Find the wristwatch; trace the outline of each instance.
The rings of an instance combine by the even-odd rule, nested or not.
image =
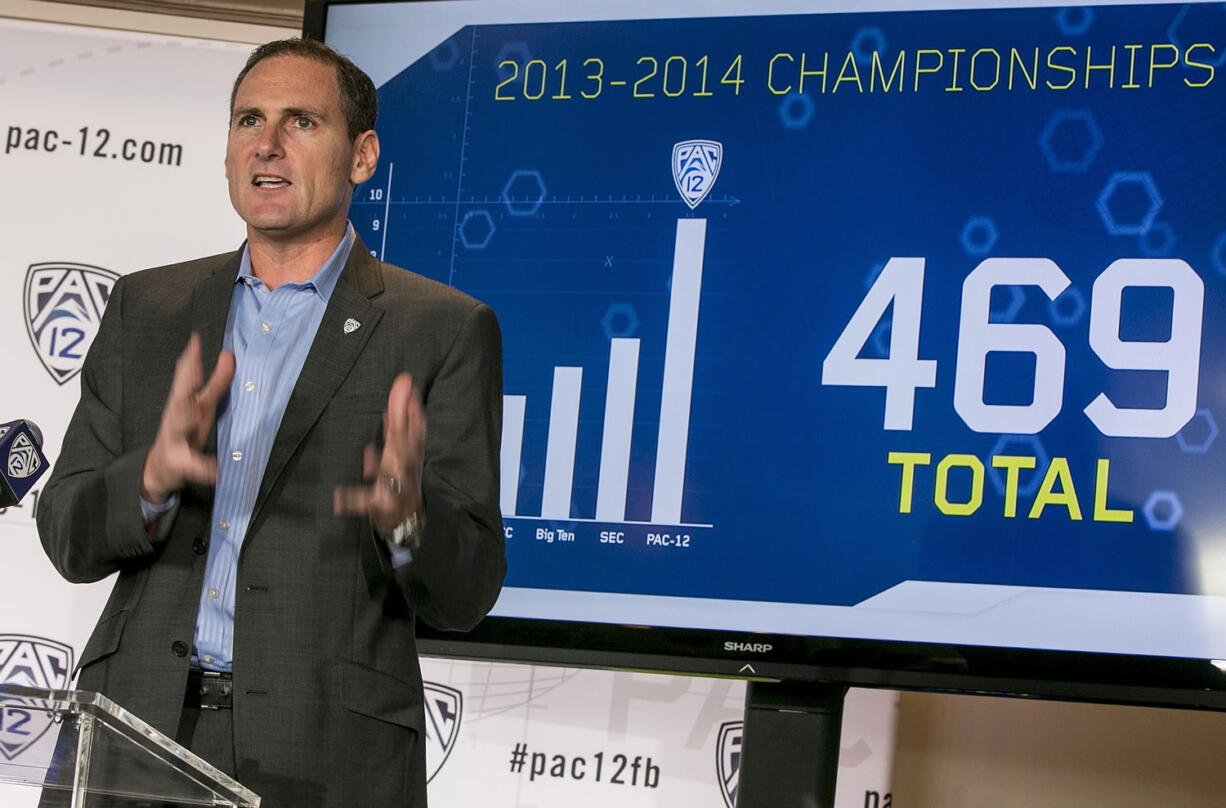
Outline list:
[[[412,514],[394,528],[389,539],[392,545],[398,548],[414,550],[420,545],[421,537],[424,527],[424,512],[419,512]]]

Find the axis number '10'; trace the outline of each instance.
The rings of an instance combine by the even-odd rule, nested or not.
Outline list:
[[[1119,259],[1110,264],[1093,283],[1088,344],[1109,369],[1167,372],[1166,404],[1160,409],[1118,407],[1102,392],[1083,411],[1105,436],[1170,438],[1195,415],[1199,375],[1204,296],[1204,282],[1186,262],[1176,259]],[[1063,406],[1065,347],[1048,327],[1035,323],[994,323],[989,321],[991,291],[995,286],[1037,286],[1053,301],[1071,282],[1054,261],[1044,258],[986,258],[963,282],[954,391],[954,409],[972,430],[986,433],[1035,434],[1056,418]],[[916,389],[935,387],[937,361],[918,358],[925,258],[891,258],[870,288],[824,360],[822,378],[824,385],[885,387],[885,430],[911,430]],[[1123,289],[1130,287],[1170,288],[1173,293],[1170,338],[1164,341],[1126,341],[1119,338]],[[1030,353],[1036,357],[1032,403],[1021,405],[987,404],[982,400],[986,359],[990,352]],[[858,355],[892,302],[893,311],[887,358],[863,358]]]

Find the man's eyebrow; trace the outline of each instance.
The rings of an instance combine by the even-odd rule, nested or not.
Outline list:
[[[290,107],[283,110],[284,117],[288,117],[307,116],[322,119],[326,117],[323,111],[319,109],[307,107]]]
[[[235,121],[247,116],[252,115],[258,117],[262,117],[263,115],[262,111],[254,107],[234,108],[231,117],[231,121]]]
[[[321,109],[302,106],[286,107],[278,112],[281,118],[291,118],[301,116],[307,116],[322,120],[328,118]],[[251,106],[234,109],[231,118],[232,122],[248,115],[263,118],[267,116],[263,109]]]

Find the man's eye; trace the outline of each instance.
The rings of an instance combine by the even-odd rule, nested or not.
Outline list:
[[[253,115],[243,115],[238,121],[238,125],[242,127],[248,127],[257,125],[258,119]]]
[[[295,127],[302,129],[311,128],[314,124],[312,119],[305,117],[299,117],[295,119]]]

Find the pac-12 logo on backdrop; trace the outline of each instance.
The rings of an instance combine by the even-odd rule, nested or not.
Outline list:
[[[721,793],[728,808],[735,808],[739,781],[739,772],[741,765],[741,755],[743,731],[743,721],[724,722],[720,727],[716,750],[716,766]]]
[[[424,700],[427,744],[426,748],[427,782],[433,779],[445,762],[453,748],[458,737],[463,705],[462,693],[456,689],[432,682],[424,682]]]
[[[63,690],[67,688],[73,665],[73,649],[66,644],[45,638],[23,635],[0,635],[0,684],[12,684],[45,689]],[[42,700],[0,694],[0,756],[11,762],[39,740],[52,725],[52,714]]]
[[[88,265],[60,262],[31,264],[27,273],[23,298],[24,318],[29,336],[41,362],[58,384],[65,383],[80,371],[85,355],[97,332],[102,314],[118,275],[108,270]]]
[[[695,209],[709,194],[718,176],[723,156],[723,147],[721,143],[710,140],[687,140],[674,144],[672,159],[672,171],[676,186],[683,199],[691,210]]]

